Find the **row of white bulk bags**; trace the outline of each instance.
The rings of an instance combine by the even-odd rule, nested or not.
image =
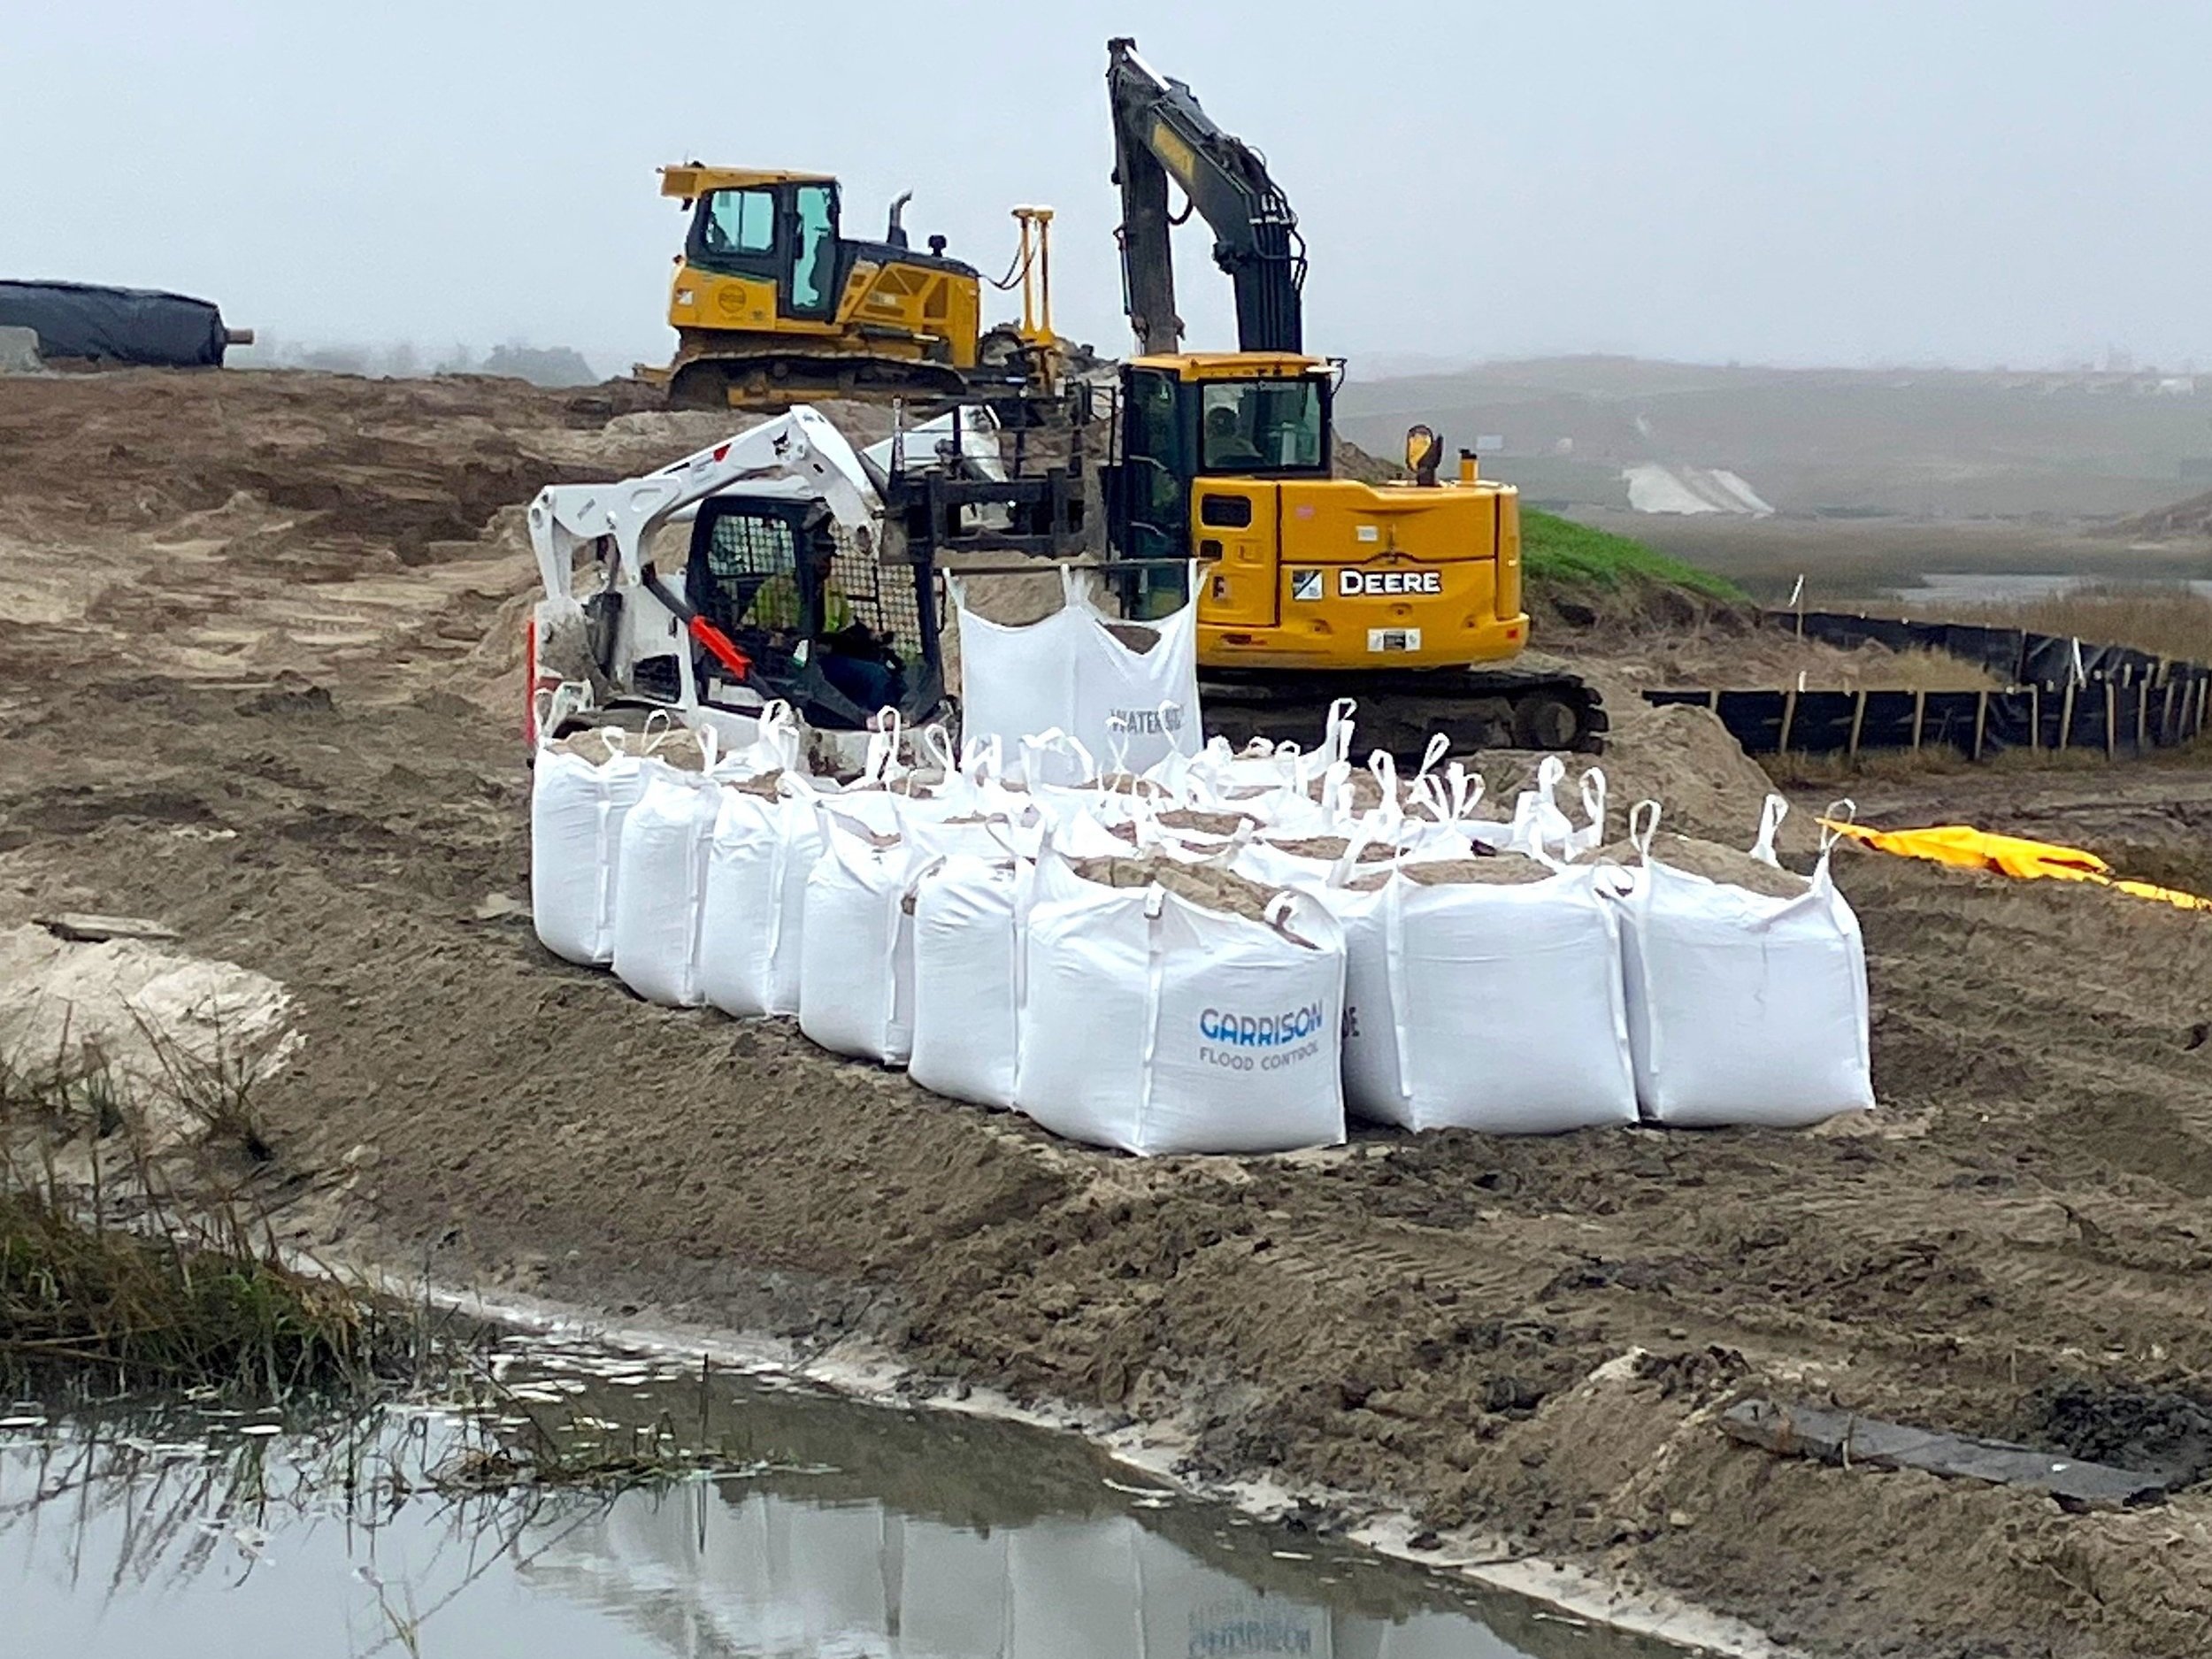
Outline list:
[[[1263,921],[1214,911],[1155,886],[1118,889],[1083,879],[1049,847],[1039,860],[1026,924],[1015,1105],[1044,1127],[1069,1138],[1141,1154],[1263,1152],[1341,1143],[1345,1133],[1339,1053],[1345,964],[1342,932],[1323,907],[1293,894],[1278,895]]]
[[[995,623],[971,610],[959,580],[949,578],[963,667],[963,727],[967,735],[1000,738],[1017,781],[1025,780],[1022,739],[1051,727],[1067,733],[1094,756],[1107,753],[1109,736],[1118,732],[1126,738],[1128,764],[1140,772],[1173,753],[1194,754],[1201,744],[1201,719],[1196,673],[1196,577],[1194,566],[1191,601],[1170,617],[1142,624],[1105,616],[1089,598],[1079,573],[1062,566],[1063,608],[1034,624],[1018,626]],[[1156,636],[1148,649],[1139,651],[1117,638],[1110,625],[1149,629]]]
[[[701,767],[716,767],[715,734],[662,725],[664,716],[656,713],[641,733],[610,726],[596,732],[606,756],[597,762],[549,741],[534,756],[531,810],[531,879],[534,923],[541,943],[559,956],[587,965],[611,965],[614,956],[621,881],[620,843],[626,819],[654,782],[698,773],[670,765],[659,758],[674,746],[694,746],[687,757]],[[740,775],[772,766],[797,766],[801,751],[797,725],[787,705],[778,702],[763,710],[754,743],[719,762],[720,775]]]
[[[1641,858],[1622,896],[1627,1014],[1638,1093],[1646,1117],[1673,1125],[1758,1125],[1792,1128],[1875,1105],[1870,1077],[1869,1001],[1863,942],[1856,916],[1833,883],[1828,864],[1836,834],[1824,833],[1818,864],[1801,895],[1772,897],[1674,868],[1651,855],[1660,810],[1647,802],[1638,808],[1633,833]],[[1770,801],[1755,851],[1771,863],[1772,836],[1781,815],[1779,797]]]

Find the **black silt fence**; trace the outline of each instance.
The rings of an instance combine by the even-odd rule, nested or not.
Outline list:
[[[1770,623],[1845,649],[1876,642],[1895,650],[1930,649],[1959,657],[2009,683],[2002,689],[1963,691],[1667,688],[1643,694],[1653,705],[1689,704],[1710,708],[1748,753],[1825,756],[1947,748],[1977,761],[2011,749],[2092,750],[2112,759],[2187,742],[2204,731],[2212,698],[2212,668],[2133,649],[2015,630],[1825,612],[1769,612]]]

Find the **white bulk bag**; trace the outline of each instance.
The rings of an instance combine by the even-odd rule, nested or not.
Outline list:
[[[1337,1049],[1345,964],[1341,930],[1316,902],[1290,894],[1276,895],[1266,922],[1209,910],[1156,887],[1118,889],[1083,880],[1048,847],[1039,863],[1026,928],[1017,1107],[1048,1129],[1071,1138],[1142,1154],[1265,1152],[1340,1143],[1345,1131]]]
[[[604,734],[611,754],[602,764],[549,745],[538,751],[534,767],[531,809],[531,894],[534,930],[547,949],[573,963],[603,966],[612,959],[618,849],[624,818],[646,791],[647,765],[640,756],[623,752],[629,734],[610,727]]]
[[[904,905],[925,854],[902,835],[887,847],[878,847],[866,827],[844,815],[842,801],[820,809],[822,847],[806,881],[800,945],[800,1028],[810,1040],[831,1051],[891,1064],[905,1064],[910,1042],[911,1000],[910,917]]]
[[[1031,867],[1013,858],[956,853],[935,864],[918,883],[911,919],[913,1017],[909,1073],[918,1085],[940,1095],[1002,1108],[1013,1106],[1018,1051],[1022,914]]]
[[[1062,567],[1063,609],[1033,624],[1017,627],[993,622],[968,608],[961,583],[949,578],[962,664],[964,735],[969,739],[998,735],[1012,764],[1022,765],[1021,739],[1054,727],[1079,740],[1093,755],[1107,752],[1109,733],[1118,728],[1128,735],[1128,764],[1141,772],[1172,752],[1194,753],[1201,742],[1196,669],[1196,578],[1192,579],[1193,600],[1169,618],[1139,624],[1105,617],[1085,592],[1077,573]],[[1124,645],[1107,626],[1110,619],[1118,626],[1148,628],[1157,636],[1148,651]]]
[[[1562,870],[1537,882],[1418,884],[1397,870],[1374,892],[1333,886],[1325,899],[1343,925],[1348,955],[1344,1066],[1347,1108],[1357,1115],[1416,1130],[1456,1126],[1496,1133],[1543,1133],[1638,1121],[1624,1003],[1619,923],[1593,868]],[[1355,849],[1337,869],[1340,880],[1356,873]]]
[[[1586,821],[1579,829],[1556,803],[1555,791],[1565,772],[1565,763],[1558,756],[1546,756],[1540,763],[1535,787],[1519,795],[1503,844],[1511,849],[1533,856],[1570,859],[1603,846],[1607,787],[1603,772],[1593,766],[1586,771],[1578,785]]]
[[[718,727],[703,726],[703,741],[707,745],[710,771],[724,780],[752,778],[773,772],[804,773],[805,768],[803,732],[795,711],[787,701],[778,699],[766,703],[754,718],[751,741],[717,757],[714,752],[722,738]]]
[[[649,761],[647,785],[641,798],[624,818],[618,850],[614,895],[611,962],[616,975],[641,998],[667,1006],[695,1006],[704,1002],[699,971],[701,919],[710,850],[722,788],[710,778]]]
[[[1622,900],[1627,1010],[1639,1096],[1646,1117],[1669,1125],[1802,1126],[1843,1111],[1872,1108],[1868,995],[1863,944],[1856,916],[1833,884],[1828,864],[1835,832],[1824,832],[1818,864],[1802,895],[1771,897],[1671,868],[1649,854],[1659,808],[1645,802],[1632,829],[1642,858]]]
[[[722,789],[707,861],[699,954],[701,993],[710,1005],[734,1017],[797,1014],[800,1008],[801,948],[807,880],[821,849],[821,831],[813,791],[788,774],[774,798],[733,787]]]

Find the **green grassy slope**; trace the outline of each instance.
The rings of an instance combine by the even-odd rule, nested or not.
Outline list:
[[[1743,602],[1747,595],[1728,580],[1659,552],[1634,540],[1535,510],[1525,509],[1521,514],[1525,576],[1532,584],[1554,588],[1592,587],[1610,590],[1638,580],[1684,588],[1712,599]]]

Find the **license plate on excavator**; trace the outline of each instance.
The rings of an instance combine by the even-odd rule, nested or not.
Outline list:
[[[1411,652],[1421,649],[1422,632],[1419,628],[1374,628],[1367,633],[1368,649],[1371,653]]]

